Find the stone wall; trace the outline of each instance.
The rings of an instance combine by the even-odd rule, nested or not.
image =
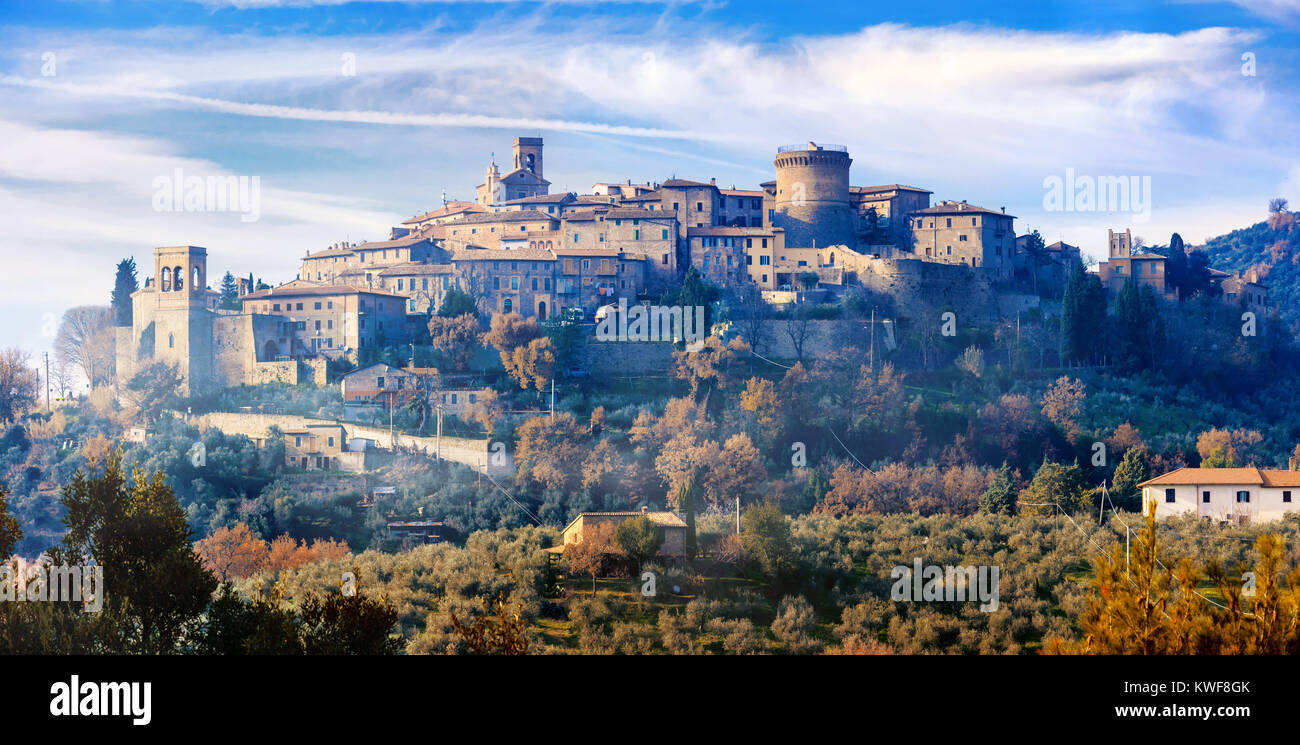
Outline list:
[[[442,436],[440,451],[437,437],[417,437],[396,432],[394,437],[390,438],[389,430],[348,423],[298,416],[216,412],[197,417],[197,425],[201,430],[211,427],[230,435],[241,434],[254,439],[266,439],[272,426],[284,430],[304,427],[310,424],[338,424],[344,428],[347,439],[360,438],[374,441],[379,449],[390,450],[394,438],[400,448],[412,448],[431,456],[439,452],[444,459],[478,468],[486,466],[490,473],[506,472],[511,469],[495,469],[492,463],[489,440],[479,440]]]
[[[644,342],[616,341],[600,342],[589,339],[575,349],[575,364],[595,375],[606,375],[660,373],[666,372],[672,364],[673,345],[668,342]]]
[[[990,319],[997,316],[997,303],[992,281],[984,273],[969,266],[944,264],[916,259],[895,259],[859,258],[858,262],[862,268],[858,273],[858,281],[869,289],[891,296],[895,301],[900,315],[910,317],[926,305],[935,308],[951,307],[954,312],[971,320]]]

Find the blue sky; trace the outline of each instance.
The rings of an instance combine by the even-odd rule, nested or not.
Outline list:
[[[10,268],[0,298],[0,345],[46,351],[54,319],[71,305],[106,302],[115,261],[129,254],[147,268],[152,246],[191,243],[208,247],[213,279],[228,269],[278,282],[292,278],[302,254],[340,240],[383,239],[389,227],[450,197],[471,198],[492,153],[507,163],[511,137],[541,134],[546,140],[545,168],[554,190],[587,191],[595,181],[692,178],[751,188],[772,176],[771,156],[780,144],[813,140],[846,144],[853,155],[856,184],[905,183],[1018,215],[1017,226],[1102,253],[1106,227],[1128,228],[1155,244],[1177,230],[1191,243],[1261,219],[1268,198],[1283,195],[1300,205],[1300,0],[1253,2],[927,2],[922,4],[745,2],[362,2],[246,0],[189,2],[46,2],[0,2],[0,215],[6,226],[0,245]],[[255,223],[231,213],[157,212],[154,181],[178,168],[187,175],[259,177],[262,209]],[[1150,213],[1053,211],[1044,208],[1044,180],[1066,173],[1150,179]]]

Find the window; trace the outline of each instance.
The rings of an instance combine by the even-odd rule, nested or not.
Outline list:
[[[760,265],[765,266],[770,265],[771,261],[771,257],[767,255],[761,255],[760,258]]]
[[[317,310],[321,310],[322,308],[322,303],[317,301],[314,305],[314,309]],[[399,289],[400,287],[400,279],[399,281]]]
[[[500,277],[493,277],[493,290],[500,290]]]
[[[300,310],[299,311],[303,310],[303,303],[300,302],[296,304],[296,310]]]
[[[666,229],[662,229],[661,232],[661,240],[667,240],[668,238],[668,230]]]
[[[1285,503],[1290,503],[1292,500],[1292,492],[1289,490],[1284,490],[1282,493],[1282,501]]]
[[[280,304],[277,303],[273,305],[273,310],[278,312],[279,310],[280,312]]]
[[[1202,492],[1202,503],[1210,503],[1210,491],[1206,490]]]
[[[946,222],[946,227],[951,229],[952,225],[952,219],[947,217]]]
[[[1165,491],[1165,499],[1166,503],[1171,503],[1175,502],[1175,489],[1171,488],[1167,488]]]
[[[961,234],[960,236],[959,234],[959,242],[965,242],[967,241],[967,237],[965,234]]]
[[[1249,491],[1241,490],[1236,493],[1236,501],[1239,503],[1250,503],[1250,495]]]
[[[174,343],[174,336],[173,334],[169,334],[168,340],[168,344],[169,348],[174,348],[175,344]]]

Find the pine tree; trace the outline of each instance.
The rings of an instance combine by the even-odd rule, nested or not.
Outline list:
[[[1116,468],[1113,479],[1112,496],[1127,509],[1132,509],[1136,506],[1139,489],[1138,485],[1150,477],[1145,458],[1146,449],[1141,446],[1129,448]]]
[[[1014,514],[1016,510],[1017,492],[1014,475],[1009,465],[1004,462],[997,472],[989,486],[981,495],[979,504],[981,511],[994,514]]]
[[[139,289],[136,265],[133,258],[128,257],[120,261],[117,267],[114,289],[111,294],[111,304],[114,311],[117,326],[126,327],[132,326],[133,320],[133,312],[131,295]]]
[[[1096,361],[1099,344],[1104,337],[1103,332],[1106,321],[1106,305],[1105,290],[1096,276],[1088,273],[1082,263],[1076,263],[1067,280],[1062,303],[1062,353],[1063,361],[1079,364],[1087,364]]]
[[[238,286],[235,278],[228,270],[222,278],[220,293],[221,293],[219,308],[227,310],[242,310],[242,304],[238,292]]]
[[[1174,233],[1171,237],[1166,268],[1166,283],[1175,289],[1180,300],[1185,299],[1187,295],[1186,286],[1188,275],[1188,262],[1184,242],[1179,233]]]

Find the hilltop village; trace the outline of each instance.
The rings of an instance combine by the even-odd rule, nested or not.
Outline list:
[[[1028,235],[1016,236],[1015,215],[958,200],[931,201],[931,190],[899,184],[852,186],[849,180],[851,156],[844,146],[813,143],[781,147],[774,158],[775,178],[750,190],[676,178],[657,183],[597,182],[588,194],[552,193],[545,175],[542,137],[517,137],[509,171],[491,162],[472,202],[454,200],[392,228],[387,240],[340,243],[304,253],[295,280],[257,290],[249,279],[239,279],[239,310],[219,308],[220,296],[208,286],[207,249],[194,246],[158,247],[152,274],[133,298],[133,324],[117,331],[118,379],[130,378],[144,358],[177,364],[191,390],[296,377],[295,368],[314,378],[327,358],[357,360],[364,349],[412,342],[452,288],[473,295],[481,313],[591,320],[602,307],[648,303],[679,286],[690,269],[731,297],[750,295],[776,307],[802,302],[834,303],[853,286],[892,298],[901,317],[922,302],[950,307],[970,318],[994,318],[1038,305],[1041,298],[1059,297],[1068,269],[1081,260],[1080,248],[1059,241],[1032,251]],[[1169,299],[1164,255],[1134,250],[1130,230],[1109,233],[1109,256],[1097,269],[1112,296],[1129,276]],[[1217,271],[1225,296],[1265,308],[1264,285]]]

